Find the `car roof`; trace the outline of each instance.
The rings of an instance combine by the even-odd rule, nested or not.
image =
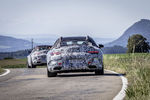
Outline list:
[[[83,41],[89,41],[93,44],[92,45],[97,47],[97,45],[93,39],[91,37],[87,36],[76,36],[74,37],[61,37],[57,39],[52,47],[52,48],[59,47],[60,47],[61,42],[64,41],[76,40]]]
[[[45,46],[52,46],[50,45],[38,45],[38,47]]]
[[[39,46],[35,46],[38,47],[53,47],[50,45],[37,45]]]

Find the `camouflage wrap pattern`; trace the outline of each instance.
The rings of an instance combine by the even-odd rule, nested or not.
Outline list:
[[[46,63],[46,57],[48,50],[42,50],[40,51],[35,51],[30,54],[27,58],[28,58],[28,63],[31,67],[31,64],[36,65],[38,65]]]
[[[47,64],[49,71],[53,71],[55,67],[61,67],[61,70],[66,70],[83,69],[89,69],[91,68],[87,67],[91,65],[96,66],[96,69],[101,69],[103,64],[102,61],[103,63],[103,58],[102,54],[103,56],[101,49],[98,48],[98,47],[90,45],[76,45],[72,46],[65,46],[58,48],[54,48],[47,53]],[[98,53],[88,53],[88,51],[98,51]],[[52,55],[52,53],[56,52],[61,53],[57,55],[57,54]]]

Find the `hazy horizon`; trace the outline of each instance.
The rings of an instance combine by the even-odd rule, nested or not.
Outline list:
[[[131,0],[133,1],[125,0],[127,1],[113,0],[109,1],[103,0],[12,0],[0,0],[0,13],[1,11],[0,20],[0,35],[5,35],[30,40],[31,38],[35,38],[35,40],[42,39],[40,38],[46,39],[47,37],[51,37],[56,38],[62,36],[84,36],[88,35],[93,37],[94,38],[116,39],[121,36],[126,29],[133,24],[138,21],[142,19],[149,19],[150,13],[149,14],[150,5],[149,7],[150,1],[146,0],[141,1],[139,0]]]

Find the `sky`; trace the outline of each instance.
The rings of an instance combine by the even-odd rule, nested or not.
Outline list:
[[[142,19],[150,19],[150,14],[149,12],[150,8],[149,3],[150,5],[150,0],[0,0],[0,35],[4,35],[11,36],[19,38],[28,39],[34,38],[35,39],[54,38],[52,37],[57,38],[61,36],[84,36],[88,35],[92,37],[101,38],[115,39],[121,36],[126,29],[136,22]]]

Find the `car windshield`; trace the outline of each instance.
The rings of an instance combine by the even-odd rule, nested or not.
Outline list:
[[[66,40],[68,41],[63,41],[61,42],[61,46],[65,46],[76,45],[84,45],[85,44],[86,46],[87,42],[88,41],[78,40]]]
[[[51,48],[49,47],[37,47],[36,46],[35,51],[48,50]]]

